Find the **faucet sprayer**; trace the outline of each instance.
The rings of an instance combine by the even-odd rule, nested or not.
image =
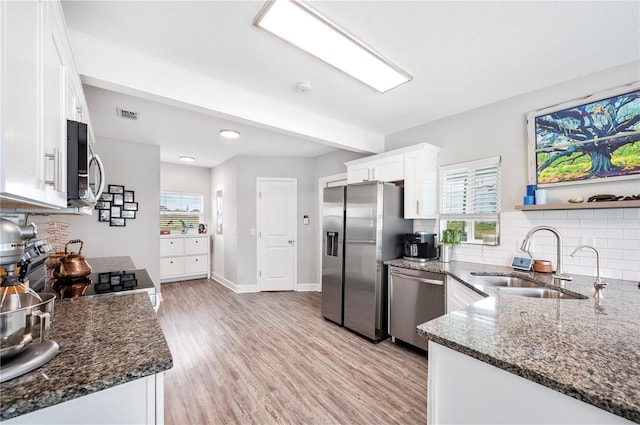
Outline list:
[[[593,297],[598,300],[604,297],[603,290],[607,283],[602,281],[600,278],[599,252],[593,247],[588,245],[580,245],[570,254],[572,258],[577,252],[583,248],[588,248],[594,251],[596,255],[596,262],[597,272],[596,279],[594,283],[595,292]]]

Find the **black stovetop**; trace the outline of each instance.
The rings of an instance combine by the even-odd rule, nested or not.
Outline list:
[[[155,286],[146,269],[116,271],[100,273],[93,273],[84,278],[70,280],[54,279],[49,280],[41,292],[55,293],[59,299],[77,298],[83,296],[96,296],[110,294],[124,293],[149,289]]]

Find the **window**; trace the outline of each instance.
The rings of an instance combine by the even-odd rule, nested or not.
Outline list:
[[[441,167],[441,193],[440,216],[440,230],[448,229],[460,229],[462,243],[497,245],[499,240],[500,187],[500,156],[486,159],[449,165]]]
[[[184,227],[191,228],[197,228],[199,224],[204,222],[203,195],[199,194],[161,192],[160,197],[160,225],[161,229],[172,230],[178,230]]]

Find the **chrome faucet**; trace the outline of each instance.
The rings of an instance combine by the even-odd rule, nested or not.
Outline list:
[[[569,281],[573,279],[573,277],[564,273],[562,262],[562,254],[563,246],[562,237],[557,229],[549,226],[537,226],[530,229],[522,243],[520,250],[529,253],[530,241],[531,237],[537,232],[541,230],[546,230],[554,234],[557,240],[557,250],[556,273],[552,276],[554,280],[554,284],[559,283],[559,286],[564,287],[564,281]]]
[[[597,272],[596,279],[594,283],[595,292],[593,297],[597,300],[604,298],[603,288],[608,284],[602,281],[600,277],[599,253],[594,247],[587,245],[580,245],[569,255],[572,257],[580,250],[583,248],[588,248],[594,251],[596,255],[596,262]]]

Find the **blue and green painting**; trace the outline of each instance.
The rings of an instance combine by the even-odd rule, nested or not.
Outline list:
[[[581,181],[614,177],[640,175],[640,89],[596,101],[553,112],[535,118],[536,156],[536,171],[538,184],[546,184]]]

